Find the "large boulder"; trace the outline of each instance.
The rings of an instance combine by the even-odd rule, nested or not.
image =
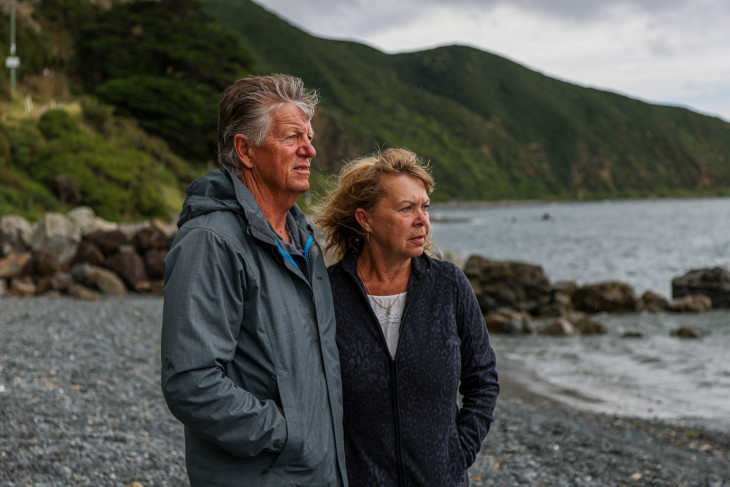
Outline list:
[[[49,276],[62,271],[60,263],[55,255],[46,251],[38,251],[33,256],[33,267],[36,274],[40,276]]]
[[[67,215],[67,216],[79,229],[82,235],[96,231],[103,231],[107,232],[119,229],[119,224],[109,221],[97,216],[91,208],[83,206],[72,209]]]
[[[484,316],[485,323],[489,332],[494,333],[519,334],[531,334],[534,330],[530,316],[528,313],[502,307]]]
[[[37,291],[37,287],[32,278],[28,275],[16,277],[10,280],[10,287],[9,289],[11,294],[18,297],[25,297],[34,296]]]
[[[639,305],[639,300],[636,295],[633,288],[629,284],[613,281],[584,286],[577,289],[573,295],[573,304],[575,309],[581,311],[592,314],[600,312],[617,313],[638,311]]]
[[[35,226],[33,229],[31,239],[31,247],[34,252],[46,251],[56,256],[60,265],[64,266],[70,262],[76,254],[77,248],[81,240],[81,232],[77,225],[66,217],[58,213],[49,212],[45,214]]]
[[[92,208],[84,206],[80,206],[74,208],[67,213],[67,218],[75,224],[83,234],[92,223],[96,217],[95,213]]]
[[[105,261],[105,256],[101,250],[93,243],[87,240],[82,240],[77,248],[77,252],[71,262],[71,265],[86,263],[97,266],[103,266]]]
[[[37,290],[37,294],[58,293],[65,293],[73,282],[70,273],[59,272],[51,276],[43,276],[38,279]]]
[[[152,279],[162,279],[164,276],[164,261],[168,253],[168,249],[152,248],[147,251],[144,255],[145,268],[149,277]]]
[[[113,230],[95,230],[84,234],[83,239],[94,244],[105,256],[110,256],[117,252],[119,248],[128,243],[127,235],[117,228]]]
[[[667,309],[673,312],[704,312],[712,309],[712,302],[709,297],[701,294],[696,294],[694,295],[689,295],[674,299],[668,304]]]
[[[662,296],[654,292],[650,291],[645,291],[642,295],[640,299],[639,308],[651,312],[658,312],[665,311],[668,307],[668,301]]]
[[[5,215],[0,220],[0,257],[8,256],[15,253],[21,253],[29,251],[30,247],[32,232],[32,225],[22,217],[17,215]]]
[[[99,292],[95,291],[77,283],[71,283],[67,291],[68,296],[78,299],[82,300],[91,301],[99,301],[103,299],[103,295]]]
[[[151,288],[151,284],[142,258],[131,245],[126,245],[121,248],[119,252],[107,259],[107,267],[116,273],[125,283],[129,288],[137,292],[148,292]]]
[[[6,257],[0,258],[0,278],[4,278],[9,279],[30,274],[33,268],[32,254],[29,252],[11,254]]]
[[[167,236],[159,229],[151,225],[140,228],[132,238],[131,242],[139,254],[144,255],[149,249],[168,249],[171,243]]]
[[[681,327],[671,331],[670,335],[680,338],[688,338],[692,339],[701,338],[710,334],[709,331],[703,329],[698,327]]]
[[[127,288],[122,280],[116,273],[104,268],[88,264],[77,264],[71,271],[71,275],[75,281],[83,284],[88,287],[98,289],[106,294],[119,297],[127,295]]]
[[[704,295],[710,298],[713,308],[730,308],[730,271],[724,268],[719,267],[692,270],[683,275],[672,280],[672,296],[674,299],[692,295]]]
[[[552,289],[540,266],[514,261],[493,261],[480,256],[474,255],[468,258],[463,270],[469,279],[483,313],[487,314],[501,307],[507,307],[521,311],[534,312],[543,306],[550,303],[552,298]]]
[[[551,321],[538,330],[538,335],[561,336],[570,336],[579,335],[580,331],[568,320],[562,316]]]
[[[585,335],[606,334],[607,330],[606,326],[594,320],[586,313],[573,310],[567,310],[563,315],[548,321],[543,321],[544,325],[538,327],[538,334],[543,335],[562,336]]]

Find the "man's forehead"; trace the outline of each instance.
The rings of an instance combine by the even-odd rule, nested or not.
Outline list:
[[[300,112],[299,114],[283,114],[273,117],[274,126],[277,126],[281,129],[294,129],[305,130],[310,132],[312,131],[311,123],[304,114]]]

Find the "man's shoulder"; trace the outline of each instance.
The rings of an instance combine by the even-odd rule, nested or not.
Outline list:
[[[245,219],[236,213],[231,211],[219,210],[215,210],[194,217],[184,223],[179,230],[196,228],[201,229],[208,229],[218,231],[234,228],[238,229],[242,226],[246,226]]]
[[[230,242],[241,242],[246,232],[247,222],[239,215],[230,211],[213,211],[199,215],[187,221],[180,227],[179,232],[182,235],[199,232],[214,234]]]

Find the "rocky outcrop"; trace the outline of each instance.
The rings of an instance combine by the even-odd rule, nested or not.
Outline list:
[[[63,266],[69,263],[75,254],[82,237],[81,229],[65,216],[58,213],[46,213],[33,228],[31,236],[31,248],[34,253],[45,252],[55,255],[58,260],[59,264]]]
[[[487,328],[490,332],[512,334],[527,334],[535,332],[532,318],[527,312],[514,310],[510,308],[503,307],[485,315],[484,317]]]
[[[711,299],[709,297],[702,294],[697,294],[693,295],[689,295],[674,299],[668,304],[667,309],[673,312],[703,312],[708,311],[713,308]]]
[[[98,218],[89,207],[77,207],[67,214],[47,213],[35,224],[31,224],[21,217],[14,215],[4,216],[0,221],[0,296],[7,293],[17,296],[52,295],[67,295],[81,299],[96,300],[108,296],[123,296],[130,292],[145,293],[149,292],[162,293],[163,264],[170,245],[177,231],[175,224],[168,224],[157,220],[134,224],[118,224]]]
[[[708,331],[697,327],[681,327],[677,329],[671,331],[670,335],[680,338],[688,338],[692,339],[701,338],[710,334]]]
[[[549,305],[552,301],[552,290],[547,279],[544,274],[541,267],[524,263],[511,261],[493,261],[477,255],[470,257],[465,264],[464,271],[471,283],[482,311],[486,313],[505,307],[534,314],[542,307]]]
[[[730,308],[730,270],[719,267],[692,270],[683,275],[672,280],[672,297],[675,299],[691,295],[704,295],[710,298],[713,308]]]
[[[31,224],[21,217],[16,215],[9,215],[3,217],[0,221],[0,258],[13,254],[30,251],[32,228]]]
[[[605,333],[605,327],[589,318],[587,313],[576,311],[573,298],[579,289],[574,282],[562,282],[551,284],[539,266],[513,261],[493,261],[480,256],[470,256],[464,267],[464,271],[471,283],[483,314],[487,328],[492,332],[516,334],[537,333],[564,336],[578,334]]]
[[[571,281],[550,283],[540,266],[520,262],[491,260],[474,254],[467,259],[463,269],[473,288],[488,329],[496,333],[520,334],[533,333],[563,336],[607,333],[606,327],[590,317],[599,313],[666,312],[701,312],[709,310],[723,302],[725,285],[730,289],[730,272],[714,269],[689,273],[684,280],[676,278],[672,283],[684,285],[683,289],[700,290],[704,292],[677,297],[670,302],[656,293],[648,291],[638,297],[630,284],[614,281],[609,281],[580,286]]]
[[[647,291],[641,296],[639,305],[640,309],[645,310],[651,312],[660,312],[666,310],[668,307],[668,302],[663,296],[651,291]]]
[[[601,283],[589,285],[579,288],[574,294],[572,299],[575,309],[589,313],[597,313],[601,312],[616,313],[633,312],[638,310],[639,306],[639,301],[633,289],[630,285],[624,283],[613,281],[610,281]]]

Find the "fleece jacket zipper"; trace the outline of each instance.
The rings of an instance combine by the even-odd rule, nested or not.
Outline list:
[[[393,401],[394,432],[395,436],[396,463],[398,475],[398,487],[407,487],[406,472],[406,467],[402,436],[402,424],[400,412],[399,377],[397,363],[394,357],[389,355],[390,364],[391,386],[391,393]],[[387,342],[384,335],[376,314],[370,305],[364,288],[359,282],[358,278],[349,271],[348,273],[357,285],[360,290],[362,296],[371,312],[379,331],[385,350],[388,350]],[[406,304],[404,310],[401,320],[401,332],[402,332],[411,303],[421,284],[430,270],[429,267],[417,281],[417,285]],[[396,352],[396,356],[401,343],[400,338]]]

